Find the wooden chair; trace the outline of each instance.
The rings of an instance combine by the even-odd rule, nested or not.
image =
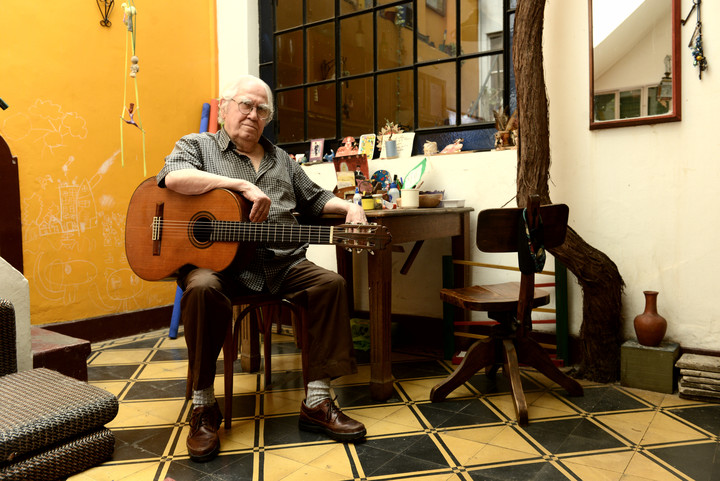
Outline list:
[[[480,369],[485,368],[488,376],[494,376],[500,365],[510,381],[516,416],[520,426],[528,423],[527,403],[522,388],[519,370],[519,362],[533,367],[567,390],[571,396],[583,396],[583,389],[578,382],[561,372],[540,345],[528,336],[532,330],[531,315],[532,309],[549,303],[550,293],[535,288],[535,267],[527,241],[532,240],[533,247],[538,255],[541,247],[545,249],[560,246],[564,241],[567,228],[568,207],[563,204],[539,206],[539,196],[530,196],[527,209],[516,208],[484,210],[478,214],[476,246],[483,252],[520,252],[519,259],[521,274],[520,283],[513,282],[484,286],[476,286],[454,289],[442,289],[440,295],[443,301],[466,310],[485,311],[489,317],[497,322],[488,339],[479,340],[472,344],[458,368],[447,378],[431,390],[430,399],[434,402],[442,401],[454,390],[465,382]],[[525,229],[524,210],[530,235],[526,236]]]
[[[280,323],[281,315],[284,307],[291,313],[293,329],[296,345],[302,350],[301,361],[305,389],[307,389],[307,357],[303,346],[307,345],[307,332],[305,326],[305,311],[302,307],[279,295],[265,294],[251,294],[233,298],[233,318],[228,327],[223,347],[224,394],[224,429],[230,429],[232,417],[233,379],[233,367],[238,355],[241,336],[242,342],[243,371],[256,372],[259,368],[260,359],[259,352],[259,334],[263,334],[264,342],[263,347],[265,386],[271,385],[271,350],[272,322]],[[190,365],[188,365],[186,392],[186,399],[192,399],[192,374]]]

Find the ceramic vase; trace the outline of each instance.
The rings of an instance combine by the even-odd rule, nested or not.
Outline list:
[[[645,307],[644,312],[636,316],[634,320],[634,328],[639,344],[646,346],[653,347],[658,346],[662,341],[666,332],[667,326],[667,320],[657,313],[657,301],[658,291],[644,291],[645,299]]]

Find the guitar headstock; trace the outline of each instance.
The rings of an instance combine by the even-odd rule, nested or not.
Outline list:
[[[383,249],[391,242],[392,237],[386,226],[374,224],[362,224],[358,225],[352,224],[344,224],[336,226],[333,230],[333,243],[351,250],[354,249],[358,251],[363,250],[373,251]]]

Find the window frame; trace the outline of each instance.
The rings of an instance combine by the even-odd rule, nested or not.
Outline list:
[[[413,126],[410,130],[415,133],[413,155],[422,154],[422,147],[425,141],[435,141],[440,148],[460,137],[464,139],[464,150],[493,150],[495,127],[494,121],[462,124],[461,64],[468,59],[480,59],[497,55],[502,55],[503,104],[510,113],[516,109],[516,93],[512,63],[512,45],[513,25],[517,0],[502,0],[502,47],[466,54],[457,51],[453,57],[427,61],[417,61],[417,48],[413,44],[413,60],[411,65],[386,69],[378,69],[376,45],[373,40],[373,70],[358,74],[342,76],[336,60],[334,79],[308,82],[306,69],[303,69],[303,82],[293,86],[277,87],[275,82],[277,59],[275,48],[277,36],[297,31],[303,31],[303,42],[307,45],[307,29],[328,23],[328,19],[304,23],[298,26],[275,31],[275,2],[258,0],[260,21],[260,46],[259,65],[260,77],[272,87],[276,99],[280,93],[299,89],[303,92],[304,130],[301,140],[290,142],[278,142],[278,119],[266,125],[264,135],[279,146],[291,153],[303,153],[309,148],[310,142],[308,127],[308,102],[307,93],[309,88],[335,83],[335,137],[325,137],[326,152],[331,148],[335,150],[341,145],[342,91],[341,82],[372,78],[373,90],[377,92],[377,78],[385,74],[411,70],[414,87]],[[449,63],[455,63],[456,116],[454,125],[419,127],[418,70],[423,67]],[[335,59],[340,58],[340,20],[371,13],[374,20],[377,11],[405,4],[409,0],[373,1],[373,6],[355,12],[340,14],[340,4],[343,0],[335,0],[335,14],[329,21],[334,23],[335,33]],[[418,4],[425,8],[425,0],[410,0],[413,8],[413,42],[418,43],[417,20]],[[376,95],[373,101],[373,121],[376,134],[385,123],[384,119],[378,119]],[[460,11],[461,0],[446,0],[446,3],[455,2],[456,12]],[[461,31],[461,15],[456,15],[457,32]],[[303,3],[303,22],[306,21],[306,0],[297,0]],[[308,51],[303,48],[303,65],[307,64]],[[377,28],[373,20],[373,31]]]

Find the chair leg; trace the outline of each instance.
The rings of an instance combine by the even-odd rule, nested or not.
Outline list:
[[[241,352],[241,364],[243,372],[258,372],[260,365],[259,338],[258,324],[250,319],[251,315],[247,315],[242,318],[237,320],[240,322],[242,334],[241,337],[242,341]],[[234,309],[238,309],[237,305]]]
[[[259,317],[256,313],[255,315],[258,325],[263,335],[263,354],[264,362],[265,388],[271,385],[272,381],[271,374],[271,366],[272,328],[272,321],[277,318],[279,323],[279,316],[276,315],[276,310],[277,306],[274,304],[270,304],[259,309]]]
[[[430,398],[432,402],[438,402],[443,400],[453,391],[465,382],[478,371],[483,368],[494,363],[495,357],[495,342],[489,339],[477,341],[471,345],[459,367],[443,381],[432,388]]]
[[[301,351],[301,362],[304,390],[307,395],[308,373],[308,369],[309,363],[306,346],[308,346],[308,340],[305,315],[305,310],[301,307],[284,298],[283,305],[289,308],[291,323],[293,330],[294,338],[296,345]]]
[[[237,353],[238,347],[236,342],[234,342],[232,327],[234,323],[229,323],[223,346],[224,386],[224,426],[226,430],[231,428],[232,414],[233,390],[234,362],[237,358]]]
[[[531,366],[562,387],[572,396],[582,396],[584,391],[581,385],[575,380],[565,374],[558,369],[538,343],[529,337],[525,336],[517,340],[519,358],[521,362]]]
[[[510,378],[512,395],[515,408],[516,416],[518,423],[523,426],[528,424],[528,415],[526,399],[522,388],[522,384],[519,371],[517,352],[512,339],[504,339],[503,342],[507,363],[503,366],[503,373]]]

